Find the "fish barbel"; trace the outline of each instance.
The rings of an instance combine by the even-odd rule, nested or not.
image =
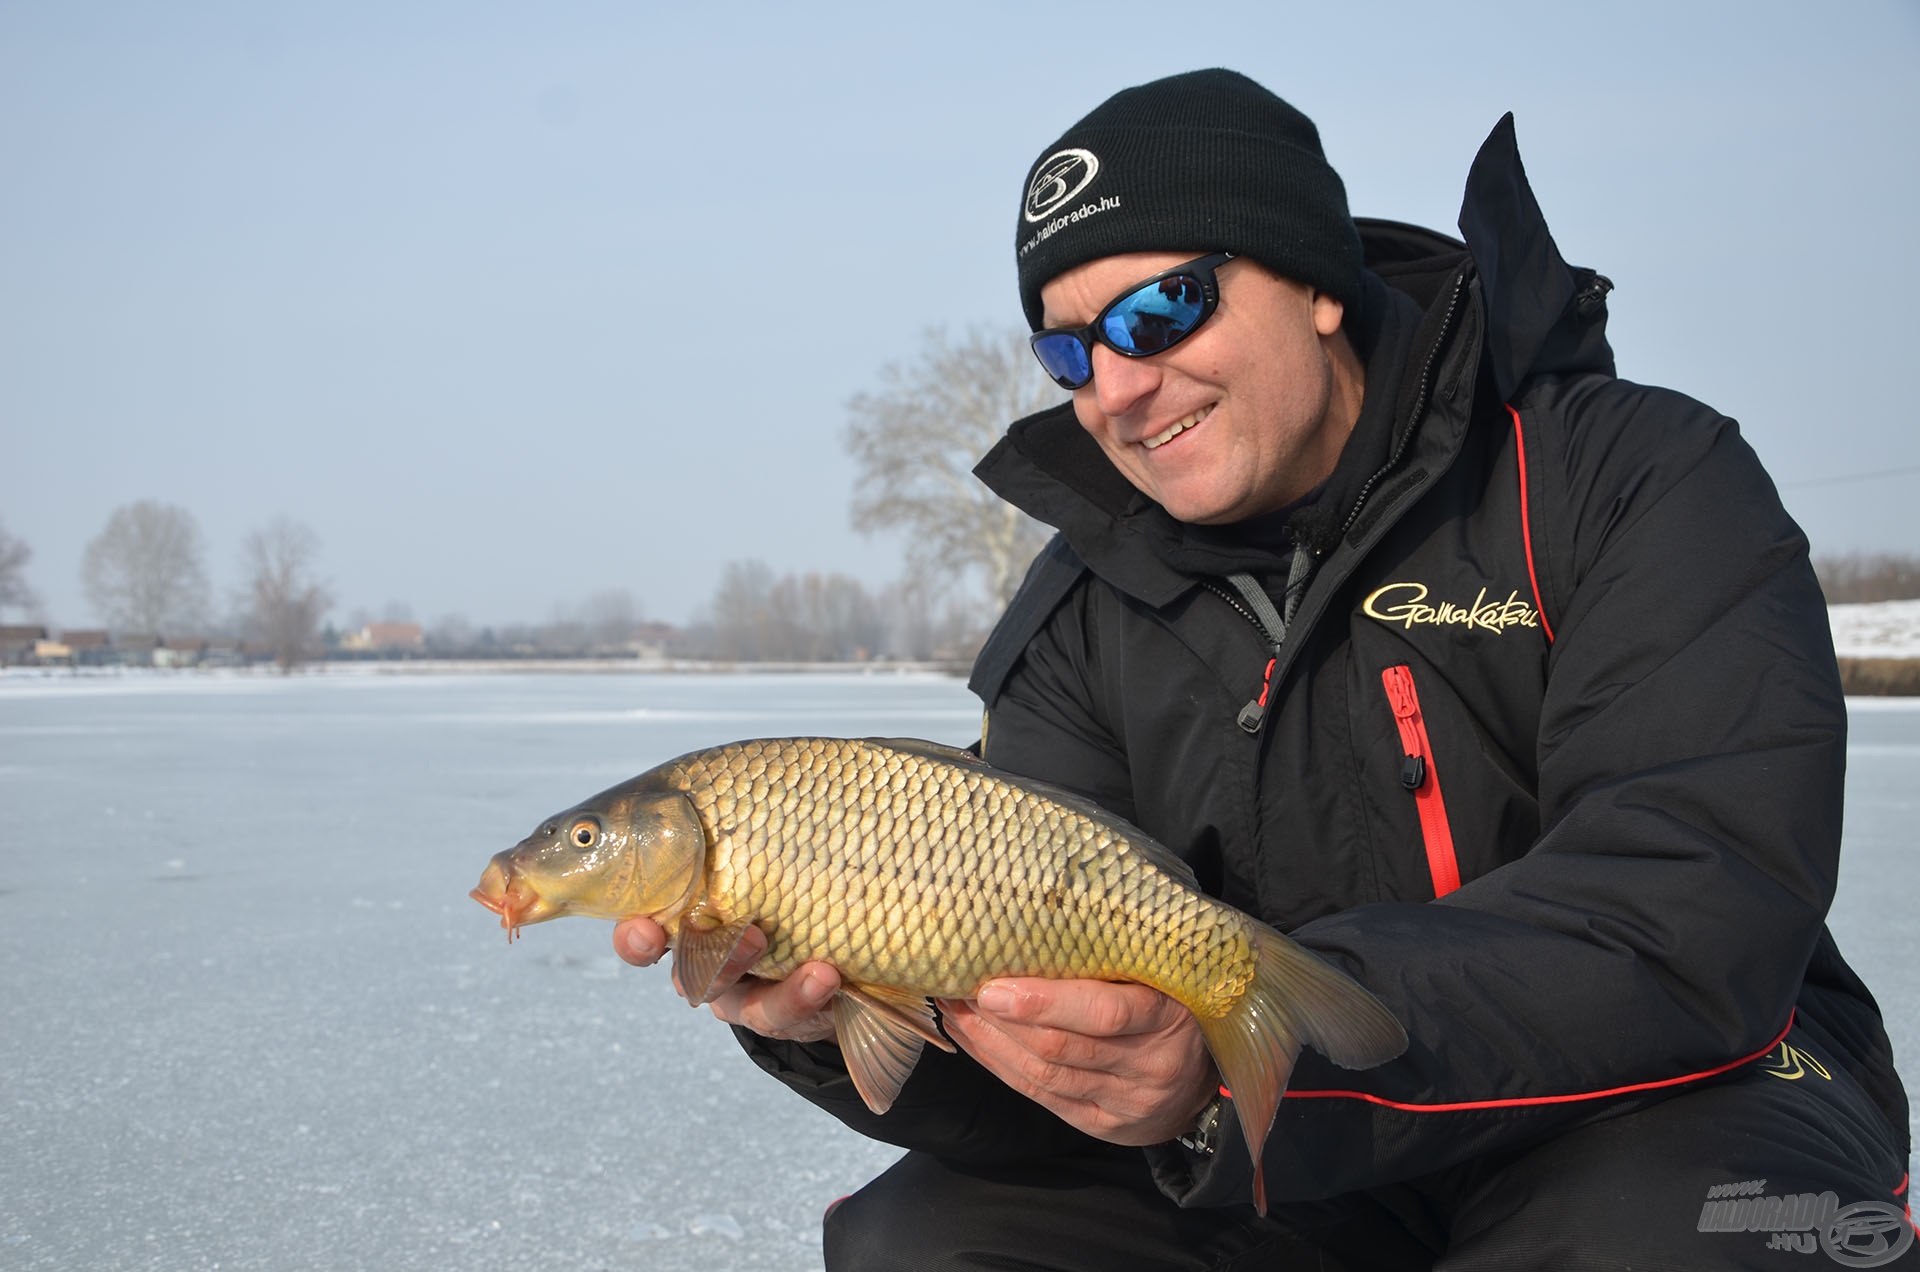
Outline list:
[[[1103,979],[1144,983],[1176,999],[1194,1014],[1235,1105],[1256,1168],[1255,1200],[1264,1213],[1260,1150],[1302,1043],[1349,1069],[1375,1066],[1402,1054],[1407,1038],[1400,1024],[1360,985],[1273,929],[1200,891],[1190,867],[1142,832],[1079,796],[992,769],[969,753],[915,739],[754,739],[690,753],[624,782],[544,822],[520,844],[493,857],[472,897],[500,915],[511,940],[522,926],[566,915],[654,918],[668,934],[683,990],[702,1003],[750,925],[762,929],[768,943],[752,974],[780,980],[811,959],[835,965],[843,982],[831,1006],[839,1042],[858,1093],[877,1114],[889,1109],[926,1043],[954,1050],[939,1029],[930,998],[972,999],[987,980],[1008,976]]]

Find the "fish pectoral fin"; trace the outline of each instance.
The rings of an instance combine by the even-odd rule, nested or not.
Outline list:
[[[930,1041],[950,1052],[955,1048],[938,1030],[929,1001],[880,987],[843,985],[833,1000],[832,1007],[838,1042],[856,1089],[873,1113],[886,1114],[913,1070],[925,1043]]]
[[[675,946],[675,970],[681,986],[691,1005],[698,1006],[708,1001],[722,972],[734,956],[752,925],[751,921],[715,922],[709,918],[704,923],[697,920],[702,916],[691,916],[682,925]]]

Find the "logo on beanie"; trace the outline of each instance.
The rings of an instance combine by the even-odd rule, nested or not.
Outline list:
[[[1087,187],[1098,173],[1100,165],[1098,158],[1090,151],[1076,148],[1059,151],[1045,158],[1036,170],[1025,196],[1024,213],[1027,223],[1039,223]]]

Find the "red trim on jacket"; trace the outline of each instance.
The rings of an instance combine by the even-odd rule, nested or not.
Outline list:
[[[1518,472],[1521,528],[1529,575],[1540,623],[1549,643],[1553,643],[1554,635],[1546,614],[1536,571],[1530,527],[1529,490],[1524,437],[1520,415],[1515,407],[1507,403],[1507,409],[1513,421]]]
[[[1545,1096],[1445,1103],[1421,1104],[1391,1100],[1363,1092],[1339,1090],[1284,1091],[1284,1099],[1354,1099],[1385,1107],[1419,1113],[1484,1110],[1573,1103],[1678,1086],[1724,1074],[1759,1060],[1783,1042],[1793,1027],[1794,1020],[1791,1013],[1786,1027],[1771,1041],[1755,1052],[1711,1069],[1676,1077],[1620,1086],[1603,1090]]]

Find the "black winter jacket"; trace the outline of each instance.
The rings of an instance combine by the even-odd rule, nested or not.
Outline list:
[[[989,706],[984,755],[994,765],[1087,793],[1192,862],[1204,884],[1355,974],[1404,1022],[1412,1043],[1401,1060],[1352,1073],[1303,1052],[1266,1147],[1266,1195],[1276,1202],[1324,1197],[1415,1177],[1487,1152],[1509,1150],[1738,1070],[1764,1056],[1797,1020],[1850,1069],[1904,1136],[1906,1108],[1877,1009],[1823,927],[1838,868],[1846,719],[1822,601],[1801,536],[1733,422],[1676,393],[1617,380],[1603,334],[1605,281],[1563,263],[1527,186],[1507,119],[1475,159],[1461,221],[1466,244],[1395,223],[1362,222],[1373,282],[1366,408],[1313,527],[1294,534],[1315,567],[1279,644],[1207,563],[1251,572],[1280,596],[1287,564],[1178,525],[1122,481],[1064,407],[1018,422],[978,471],[999,494],[1060,529],[983,652],[971,683]],[[992,1161],[1072,1146],[1078,1135],[965,1059],[929,1052],[887,1118],[865,1112],[830,1051],[743,1037],[761,1064],[867,1135],[965,1160]],[[1245,1201],[1252,1167],[1232,1144],[1210,1159],[1152,1149],[1162,1188],[1187,1205]]]

